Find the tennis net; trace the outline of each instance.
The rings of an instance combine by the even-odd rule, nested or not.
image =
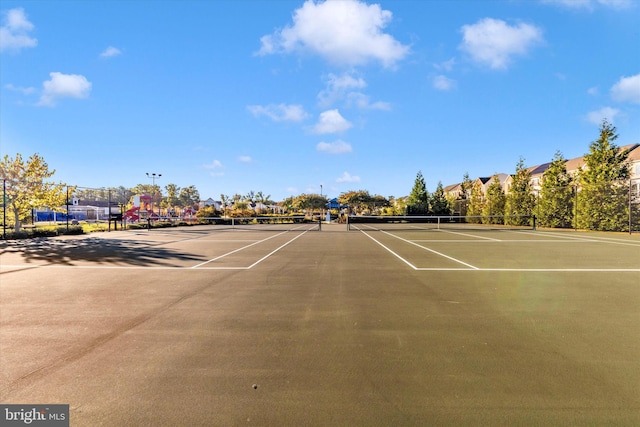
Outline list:
[[[536,226],[536,220],[535,215],[494,215],[490,216],[348,216],[347,221],[347,230],[373,231],[396,230],[410,230],[414,231],[429,230],[534,230]]]
[[[301,216],[273,216],[251,217],[233,217],[227,218],[219,217],[201,218],[199,222],[206,222],[216,226],[215,228],[221,230],[229,229],[230,230],[243,230],[250,231],[254,230],[267,231],[321,231],[321,220],[299,215]]]

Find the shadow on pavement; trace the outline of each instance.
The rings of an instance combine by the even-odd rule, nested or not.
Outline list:
[[[8,256],[17,256],[22,257],[24,262],[31,263],[45,263],[65,265],[75,265],[75,262],[82,261],[104,264],[145,266],[164,266],[179,267],[181,262],[199,262],[206,261],[203,257],[156,246],[152,246],[145,242],[112,240],[93,238],[65,240],[57,240],[44,238],[10,242],[1,246],[0,254]]]

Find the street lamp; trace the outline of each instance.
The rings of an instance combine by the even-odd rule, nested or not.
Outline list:
[[[148,178],[152,179],[153,187],[155,192],[155,180],[158,179],[162,176],[162,174],[156,173],[149,173],[147,172],[146,174]],[[153,212],[153,194],[152,197],[151,208],[152,214]],[[159,217],[160,215],[160,207],[159,209]]]

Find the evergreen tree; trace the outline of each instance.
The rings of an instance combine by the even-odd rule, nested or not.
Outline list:
[[[498,175],[494,175],[493,179],[487,189],[486,202],[482,211],[483,219],[482,217],[482,222],[486,224],[503,224],[504,220],[505,207],[506,203],[506,197],[499,179]]]
[[[482,184],[480,180],[477,180],[473,185],[471,190],[468,208],[466,214],[466,222],[471,223],[480,223],[481,221],[480,217],[482,214],[486,201],[486,199],[482,189]]]
[[[605,119],[601,125],[599,138],[590,145],[588,154],[584,156],[585,166],[579,175],[580,189],[578,194],[577,209],[577,223],[579,228],[606,231],[618,231],[628,228],[628,185],[624,185],[629,176],[629,169],[627,161],[628,152],[620,150],[613,142],[619,137],[616,133],[616,128]]]
[[[407,202],[408,214],[419,215],[425,215],[429,213],[429,195],[427,190],[425,181],[420,170],[417,174],[413,187]]]
[[[567,173],[566,164],[566,160],[559,151],[557,151],[550,165],[543,175],[542,185],[539,203],[538,216],[539,225],[544,227],[563,228],[571,228],[573,221],[574,199],[574,191],[571,176]]]
[[[443,187],[442,182],[439,182],[435,191],[432,195],[430,200],[431,202],[431,212],[435,215],[451,215],[451,207],[448,199],[446,198]]]
[[[460,193],[456,201],[457,207],[454,211],[458,211],[460,215],[465,216],[469,207],[469,203],[473,186],[473,182],[470,180],[468,172],[464,173],[463,180],[460,184]]]
[[[512,179],[512,184],[510,188],[509,193],[506,197],[506,204],[505,211],[506,215],[505,222],[511,225],[529,225],[535,208],[535,198],[531,183],[531,174],[524,164],[524,159],[521,157],[516,166],[516,172]]]

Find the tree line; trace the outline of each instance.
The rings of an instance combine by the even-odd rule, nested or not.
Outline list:
[[[403,197],[372,195],[366,190],[352,190],[341,193],[337,199],[352,214],[399,215],[465,215],[468,222],[482,222],[518,225],[536,215],[539,226],[599,230],[628,230],[630,218],[640,218],[637,200],[630,204],[632,196],[628,182],[630,175],[628,153],[616,146],[617,132],[613,125],[604,120],[599,130],[598,138],[589,145],[589,152],[584,156],[585,166],[574,175],[567,171],[566,160],[558,151],[543,176],[540,190],[536,192],[531,181],[531,175],[522,158],[517,162],[508,193],[496,174],[485,189],[480,181],[471,181],[468,174],[464,174],[457,198],[446,194],[440,181],[432,194],[428,192],[422,172],[418,172],[409,196]],[[45,181],[55,174],[40,155],[35,154],[25,161],[18,153],[13,159],[6,155],[0,163],[0,170],[4,185],[3,214],[10,215],[17,230],[33,209],[44,206],[59,209],[70,203],[70,198],[109,201],[113,204],[130,208],[134,195],[146,194],[151,196],[154,206],[169,215],[188,209],[198,211],[198,216],[251,216],[268,213],[288,214],[317,212],[327,208],[329,200],[324,195],[304,194],[289,197],[277,203],[262,191],[231,195],[221,194],[221,210],[213,206],[200,207],[201,197],[195,185],[180,187],[172,183],[166,185],[163,192],[159,184],[139,184],[130,189],[126,187],[90,189]]]
[[[584,155],[584,166],[574,173],[570,173],[566,168],[567,161],[560,151],[556,152],[547,170],[543,172],[540,190],[534,189],[530,170],[526,167],[522,158],[518,162],[507,192],[497,174],[493,176],[485,189],[481,181],[472,182],[466,173],[463,178],[458,197],[454,199],[443,197],[441,182],[433,196],[427,192],[421,171],[417,176],[407,203],[407,214],[444,215],[452,214],[457,206],[457,214],[466,216],[469,223],[493,223],[511,225],[526,225],[535,216],[539,226],[555,228],[572,228],[607,231],[628,231],[630,227],[640,227],[640,205],[637,190],[635,195],[629,181],[631,173],[628,160],[629,150],[623,150],[615,144],[618,135],[613,125],[605,119],[599,129],[598,138],[590,144],[588,153]]]

